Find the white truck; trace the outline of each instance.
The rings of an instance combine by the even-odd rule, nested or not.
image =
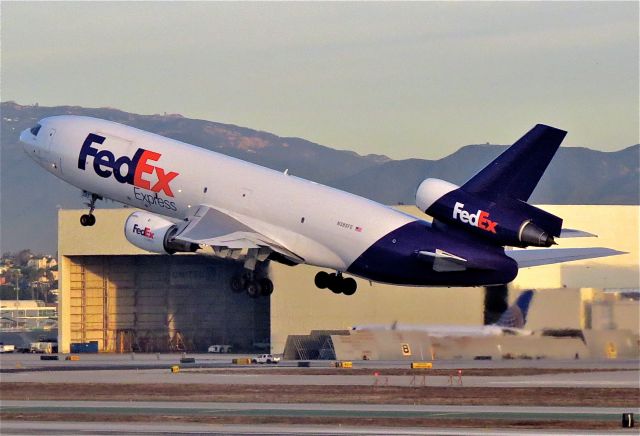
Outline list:
[[[0,353],[13,353],[15,350],[15,345],[10,344],[6,344],[0,343]]]
[[[257,364],[278,364],[280,361],[280,357],[274,357],[273,355],[269,354],[262,354],[252,359],[252,363]]]

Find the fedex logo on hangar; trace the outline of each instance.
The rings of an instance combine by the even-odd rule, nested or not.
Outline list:
[[[497,222],[488,219],[490,215],[487,211],[478,210],[475,214],[470,214],[468,211],[464,210],[464,204],[456,201],[453,211],[453,218],[458,219],[462,222],[481,229],[495,234],[496,230]]]
[[[98,176],[108,178],[113,175],[119,183],[128,184],[158,193],[162,190],[167,196],[174,197],[169,183],[180,174],[176,172],[167,172],[161,167],[153,165],[149,162],[157,162],[162,154],[144,149],[138,148],[133,157],[123,156],[116,158],[110,150],[100,150],[91,145],[96,144],[102,144],[106,138],[96,134],[91,133],[86,138],[80,151],[78,162],[78,169],[85,170],[87,157],[93,156],[93,169]],[[155,173],[157,180],[153,185],[143,176]]]

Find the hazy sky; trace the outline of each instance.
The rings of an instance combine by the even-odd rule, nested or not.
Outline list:
[[[213,3],[153,2],[135,3],[61,2],[24,3],[1,2],[1,98],[23,104],[105,106],[146,114],[167,112],[265,130],[281,136],[297,136],[329,146],[366,153],[383,153],[395,158],[415,157],[434,158],[445,156],[464,144],[483,142],[511,143],[538,121],[569,130],[565,144],[605,150],[616,150],[639,142],[638,2],[553,2],[299,3]]]

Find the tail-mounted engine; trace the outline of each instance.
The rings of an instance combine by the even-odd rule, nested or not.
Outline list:
[[[562,224],[562,219],[530,205],[526,202],[510,198],[502,198],[497,201],[490,201],[476,195],[468,193],[458,186],[439,179],[427,179],[419,185],[416,195],[416,206],[435,219],[466,230],[500,245],[523,247],[531,246],[548,247],[555,244],[554,237],[560,235]]]
[[[200,247],[196,244],[179,240],[174,238],[178,231],[177,225],[170,221],[156,215],[138,211],[133,213],[127,218],[124,229],[125,235],[128,241],[135,246],[144,250],[156,253],[165,254],[172,254],[176,252],[194,252]]]

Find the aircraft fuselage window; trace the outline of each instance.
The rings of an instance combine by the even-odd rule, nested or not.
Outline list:
[[[41,126],[42,125],[38,124],[29,130],[35,136],[37,136],[38,133],[41,128]]]

